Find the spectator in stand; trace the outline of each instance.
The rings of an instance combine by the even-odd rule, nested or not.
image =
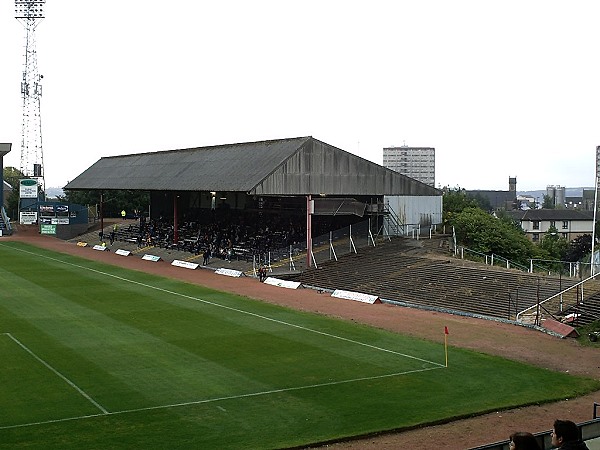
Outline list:
[[[587,446],[581,438],[581,434],[579,428],[574,422],[567,420],[561,420],[557,419],[554,423],[551,438],[552,436],[552,445],[561,450],[589,450]]]
[[[542,450],[542,449],[535,437],[531,433],[525,432],[515,432],[510,437],[509,449],[512,450]]]

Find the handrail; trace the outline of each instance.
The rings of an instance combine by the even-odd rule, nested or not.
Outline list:
[[[404,234],[405,230],[405,225],[397,214],[395,210],[390,206],[388,202],[383,204],[383,209],[386,214],[387,212],[387,220],[392,223],[387,225],[392,227],[397,234],[398,233]],[[389,229],[387,234],[391,234],[389,231]],[[384,221],[385,223],[385,218]]]
[[[538,267],[546,271],[550,272],[551,271],[542,266],[536,265],[533,264],[533,261],[537,261],[551,263],[559,263],[564,265],[567,264],[569,265],[569,276],[577,276],[573,274],[578,270],[573,270],[574,265],[576,269],[580,266],[591,265],[591,263],[586,263],[582,261],[576,261],[554,260],[550,260],[544,259],[534,258],[530,260],[530,268],[531,266],[530,272],[533,273],[533,268]]]
[[[2,218],[3,222],[5,223],[8,234],[12,234],[12,227],[10,222],[10,218],[7,215],[4,206],[2,206],[0,207],[0,211]]]
[[[582,285],[586,282],[596,278],[600,273],[598,273],[587,278],[549,297],[538,304],[532,306],[516,314],[516,321],[519,321],[521,316],[527,312],[558,297],[561,296],[572,289],[574,289]]]
[[[463,246],[459,246],[462,252],[461,255],[461,259],[463,259],[463,255],[465,251],[474,254],[481,256],[485,259],[485,263],[488,264],[488,258],[491,258],[491,265],[493,266],[494,259],[499,259],[506,262],[507,268],[511,268],[512,267],[517,268],[524,271],[529,272],[529,268],[521,264],[513,262],[499,255],[493,253],[490,255],[484,253],[469,249]]]

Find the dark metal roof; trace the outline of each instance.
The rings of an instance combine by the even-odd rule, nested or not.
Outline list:
[[[0,157],[2,157],[9,153],[11,150],[12,143],[0,143]]]
[[[528,209],[530,210],[518,211],[507,211],[508,214],[515,219],[521,221],[549,221],[553,220],[557,221],[564,220],[586,221],[593,220],[593,211],[583,211],[571,209]]]
[[[346,195],[441,195],[440,191],[425,184],[310,137],[295,138],[136,154],[102,158],[65,186],[65,189],[82,190],[208,191],[243,192],[260,195],[303,195],[307,194]]]
[[[493,209],[504,208],[506,207],[507,203],[513,202],[516,198],[516,192],[507,191],[491,190],[469,190],[465,193],[472,197],[482,197],[487,199],[490,203],[490,205]]]

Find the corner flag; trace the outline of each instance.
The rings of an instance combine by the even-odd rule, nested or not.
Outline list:
[[[444,335],[445,353],[445,366],[448,367],[448,353],[447,342],[447,338],[449,334],[448,328],[446,325],[444,328]]]

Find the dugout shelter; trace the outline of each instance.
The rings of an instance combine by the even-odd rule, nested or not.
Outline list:
[[[442,203],[440,190],[308,136],[304,137],[231,144],[107,157],[103,157],[65,186],[66,190],[108,191],[115,190],[150,191],[150,219],[168,216],[174,219],[176,240],[178,221],[209,211],[253,211],[259,214],[297,214],[306,216],[307,233],[310,237],[311,217],[327,216],[330,221],[346,221],[368,214],[387,215],[385,204],[394,203],[399,221],[405,224],[433,225],[441,223]]]

